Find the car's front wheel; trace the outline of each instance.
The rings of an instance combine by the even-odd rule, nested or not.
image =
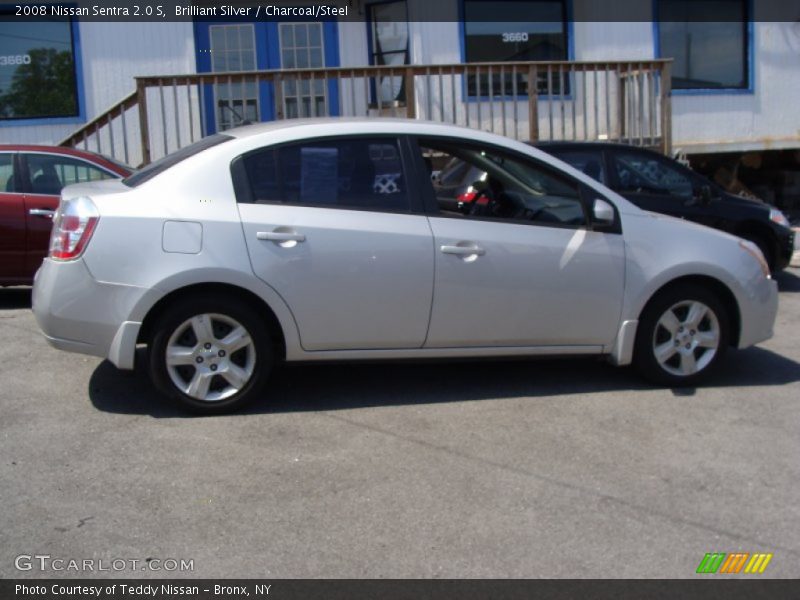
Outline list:
[[[730,328],[728,315],[723,304],[714,293],[699,285],[677,285],[662,292],[650,302],[641,317],[637,333],[634,361],[642,375],[651,382],[672,387],[698,384],[720,361],[728,346]]]
[[[254,400],[262,390],[271,370],[273,357],[269,333],[265,323],[252,308],[241,302],[212,295],[204,295],[197,298],[185,298],[170,306],[159,319],[149,350],[149,364],[151,377],[157,388],[184,408],[196,413],[217,414],[233,411]]]

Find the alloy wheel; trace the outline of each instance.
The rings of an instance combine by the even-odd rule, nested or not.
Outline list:
[[[652,349],[654,356],[660,367],[670,374],[681,377],[691,376],[705,369],[713,360],[719,349],[721,336],[719,320],[713,310],[702,302],[695,300],[686,300],[675,304],[665,311],[657,321],[652,340]]]
[[[204,313],[189,318],[176,328],[167,342],[165,353],[165,362],[168,374],[172,382],[180,391],[194,399],[206,402],[217,402],[232,396],[244,388],[253,376],[256,356],[255,345],[250,333],[241,323],[226,315],[214,313]]]

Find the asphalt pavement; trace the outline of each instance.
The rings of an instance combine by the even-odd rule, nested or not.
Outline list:
[[[161,401],[142,372],[119,372],[104,360],[53,350],[40,336],[31,313],[29,289],[0,290],[0,577],[255,577],[259,578],[488,577],[692,577],[707,552],[766,552],[774,555],[762,577],[800,577],[800,268],[780,275],[781,298],[775,338],[754,348],[732,352],[708,386],[697,389],[657,389],[644,384],[632,370],[585,359],[496,362],[298,366],[279,369],[264,401],[241,414],[210,418],[186,417]],[[192,570],[164,570],[167,560],[191,562]],[[92,561],[93,571],[70,569],[70,561]]]

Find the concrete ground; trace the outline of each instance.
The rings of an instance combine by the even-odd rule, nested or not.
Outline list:
[[[763,577],[799,577],[800,569],[800,269],[791,269],[780,276],[781,302],[775,338],[757,347],[732,353],[707,388],[683,390],[654,389],[642,383],[633,371],[590,360],[404,365],[333,365],[284,368],[276,375],[269,398],[246,413],[218,418],[186,418],[162,403],[142,374],[119,372],[106,361],[52,350],[37,333],[27,289],[0,290],[0,573],[0,577],[87,576],[282,577],[693,577],[706,552],[767,552],[775,554]],[[113,560],[193,560],[192,572],[132,570],[97,572],[16,570],[18,555],[49,555],[52,559],[103,560],[107,569]]]

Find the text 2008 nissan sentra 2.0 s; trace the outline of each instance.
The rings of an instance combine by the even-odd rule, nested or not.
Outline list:
[[[666,386],[697,384],[721,359],[728,346],[742,348],[770,338],[777,309],[777,288],[757,246],[734,236],[641,210],[592,179],[536,149],[502,137],[448,125],[402,120],[289,120],[250,126],[208,137],[121,180],[66,187],[55,219],[50,251],[36,277],[32,306],[41,329],[54,347],[105,357],[121,369],[133,369],[136,344],[147,344],[148,369],[158,389],[187,408],[206,413],[230,411],[269,393],[268,378],[275,361],[483,357],[534,355],[605,355],[618,366],[634,363],[647,379]],[[463,211],[437,201],[430,173],[456,157],[487,175],[474,186],[482,198]]]

